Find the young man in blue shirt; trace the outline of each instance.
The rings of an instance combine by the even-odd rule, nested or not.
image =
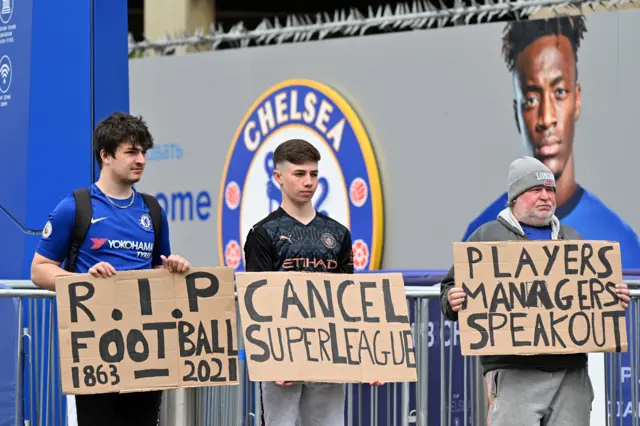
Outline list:
[[[557,187],[557,216],[561,223],[572,227],[586,239],[616,241],[620,243],[623,270],[640,268],[640,241],[636,233],[625,221],[594,194],[576,182],[574,147],[575,129],[581,113],[581,86],[578,79],[577,53],[586,28],[584,15],[507,23],[503,40],[503,51],[505,60],[513,81],[514,95],[513,105],[516,127],[529,154],[544,163],[555,176]],[[467,240],[470,235],[483,224],[495,220],[508,202],[505,191],[469,224],[462,240]]]
[[[146,151],[153,147],[153,139],[144,121],[140,118],[123,113],[114,113],[97,125],[94,137],[94,150],[100,169],[100,178],[88,189],[93,212],[89,229],[78,251],[75,267],[67,268],[76,273],[89,273],[96,277],[109,277],[122,270],[139,270],[164,267],[173,272],[185,272],[191,266],[184,258],[171,254],[168,224],[165,212],[161,208],[162,224],[159,247],[154,251],[155,233],[149,209],[142,197],[132,186],[140,180],[146,163]],[[76,395],[77,420],[79,426],[157,426],[162,391],[115,394]],[[76,209],[76,200],[73,194],[68,194],[55,208],[49,216],[32,262],[30,279],[40,287],[55,291],[55,276],[71,274],[61,266],[69,254]]]

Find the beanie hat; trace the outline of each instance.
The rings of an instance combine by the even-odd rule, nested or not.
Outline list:
[[[530,189],[539,186],[544,186],[555,190],[556,186],[554,174],[542,162],[532,157],[525,156],[517,159],[512,162],[509,168],[508,181],[508,202],[513,201],[517,196]]]

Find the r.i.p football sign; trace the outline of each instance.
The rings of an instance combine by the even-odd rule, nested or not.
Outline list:
[[[56,278],[56,292],[58,304],[59,332],[62,386],[64,394],[88,394],[238,384],[238,360],[233,269],[225,267],[192,269],[184,273],[171,273],[164,269],[118,272],[112,278],[95,278],[88,274],[64,276]]]

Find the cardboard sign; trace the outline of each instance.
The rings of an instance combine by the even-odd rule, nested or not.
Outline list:
[[[191,269],[184,274],[171,273],[164,269],[118,272],[111,278],[95,278],[88,274],[73,275],[56,278],[62,386],[64,394],[88,394],[238,384],[238,369],[235,298],[233,269],[225,267]]]
[[[269,381],[364,382],[381,381],[385,382],[416,381],[416,362],[402,274],[337,274],[292,272],[236,273],[236,281],[249,374],[253,381]]]
[[[615,292],[615,284],[623,282],[619,244],[614,242],[592,241],[515,241],[511,242],[476,242],[454,243],[454,267],[456,287],[464,289],[466,300],[459,314],[462,355],[516,354],[521,355],[538,354],[604,352],[623,352],[627,350],[625,312]]]

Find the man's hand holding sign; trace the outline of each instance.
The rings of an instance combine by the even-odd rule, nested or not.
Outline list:
[[[161,255],[160,257],[163,263],[155,267],[155,269],[165,268],[170,272],[179,272],[177,273],[186,272],[190,267],[189,262],[181,256],[172,254],[168,257]],[[97,278],[98,277],[108,278],[116,274],[116,270],[109,262],[100,262],[92,266],[88,271],[88,273]]]
[[[629,290],[622,280],[619,243],[596,241],[511,241],[507,242],[480,242],[454,243],[454,262],[456,285],[448,294],[449,304],[459,315],[463,355],[521,354],[608,352],[623,352],[627,350],[625,310],[629,302]]]

